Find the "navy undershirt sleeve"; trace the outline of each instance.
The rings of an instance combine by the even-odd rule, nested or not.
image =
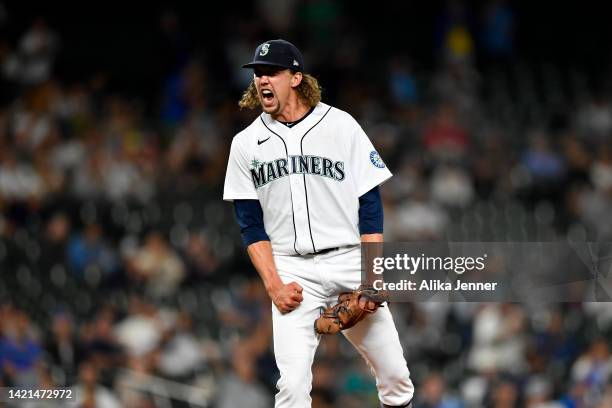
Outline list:
[[[383,227],[384,219],[382,203],[378,185],[366,193],[359,197],[359,201],[360,205],[359,210],[359,226],[360,234],[364,234],[383,233]]]
[[[246,200],[234,200],[234,207],[235,213],[240,229],[243,242],[245,247],[255,242],[262,241],[268,241],[270,240],[264,228],[263,215],[263,211],[259,201],[254,199],[250,199]]]

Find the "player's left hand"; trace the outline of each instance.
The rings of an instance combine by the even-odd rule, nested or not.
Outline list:
[[[380,307],[380,303],[377,303],[371,300],[369,300],[365,297],[361,297],[359,300],[359,307],[364,311],[368,313],[373,313]]]
[[[317,334],[335,334],[342,330],[348,329],[354,326],[362,320],[369,314],[375,313],[380,306],[384,303],[389,301],[389,293],[386,291],[377,290],[370,285],[364,284],[357,289],[349,292],[343,292],[338,295],[338,303],[321,311],[321,315],[314,321],[314,329]]]

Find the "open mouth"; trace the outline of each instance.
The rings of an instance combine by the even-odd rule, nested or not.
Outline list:
[[[268,102],[272,101],[273,97],[274,97],[273,93],[269,90],[265,89],[266,90],[262,90],[261,94],[263,99]]]

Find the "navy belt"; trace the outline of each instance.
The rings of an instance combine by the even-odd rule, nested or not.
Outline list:
[[[311,253],[307,254],[310,255],[320,255],[328,253],[339,249],[339,247],[335,247],[331,248],[328,248],[318,251]]]

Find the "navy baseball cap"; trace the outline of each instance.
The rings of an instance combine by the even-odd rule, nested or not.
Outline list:
[[[277,39],[264,42],[257,47],[252,61],[242,66],[242,68],[252,68],[259,65],[275,66],[302,72],[304,71],[304,67],[303,56],[296,46],[285,40],[281,39]]]

